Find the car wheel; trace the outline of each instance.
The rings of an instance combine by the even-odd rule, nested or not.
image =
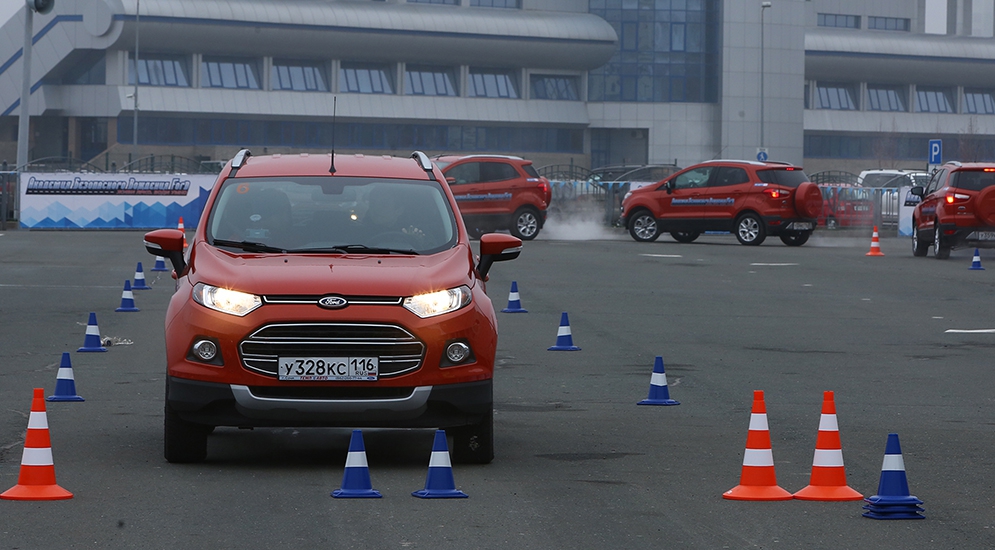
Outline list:
[[[942,245],[941,232],[937,226],[934,230],[934,258],[944,260],[949,258],[951,251],[951,247]]]
[[[826,219],[826,228],[830,230],[834,230],[839,229],[839,224],[835,217],[830,217]]]
[[[167,402],[165,406],[164,431],[164,458],[171,463],[193,463],[205,461],[207,454],[207,437],[214,427],[195,424],[181,420]]]
[[[651,242],[656,240],[659,235],[659,228],[655,218],[648,210],[638,210],[629,222],[629,232],[633,239],[640,242]]]
[[[785,245],[792,246],[800,246],[806,243],[809,239],[811,235],[811,231],[806,231],[804,232],[785,233],[780,235],[780,239]]]
[[[478,424],[456,428],[451,430],[453,441],[452,457],[455,462],[466,464],[487,464],[493,461],[494,455],[493,426],[493,410],[490,410]]]
[[[744,245],[755,246],[759,245],[766,239],[766,232],[765,227],[761,219],[756,214],[748,213],[741,216],[736,223],[736,236],[740,243]]]
[[[669,234],[676,240],[681,243],[690,243],[696,240],[700,236],[700,232],[694,231],[674,231]]]
[[[929,241],[923,241],[920,237],[919,230],[917,226],[917,222],[913,219],[913,233],[912,237],[913,249],[913,255],[917,257],[925,257],[928,253],[929,245]]]
[[[513,217],[513,222],[510,231],[514,236],[523,240],[531,240],[535,238],[539,232],[540,228],[539,214],[533,207],[522,207],[516,211]]]

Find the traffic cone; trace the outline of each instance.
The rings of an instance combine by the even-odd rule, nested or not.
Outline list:
[[[165,266],[165,259],[160,256],[156,256],[154,267],[149,271],[158,272],[165,272],[170,270]]]
[[[47,397],[47,401],[53,402],[72,401],[84,401],[84,398],[76,394],[74,376],[69,353],[65,351],[62,355],[60,367],[57,376],[56,386],[54,395]]]
[[[876,519],[925,519],[919,512],[925,511],[919,505],[923,502],[910,494],[898,434],[892,432],[888,437],[877,494],[863,500],[869,504],[862,507],[868,511],[861,514],[865,517]]]
[[[122,295],[120,308],[115,309],[116,312],[136,312],[140,311],[135,305],[133,292],[131,288],[130,281],[125,280],[124,287]]]
[[[509,296],[507,308],[501,310],[502,312],[509,313],[527,313],[527,311],[521,307],[521,303],[517,285],[517,281],[512,281]]]
[[[679,402],[670,398],[662,357],[656,356],[655,360],[648,398],[637,403],[637,405],[659,405],[664,406],[679,405]]]
[[[576,351],[581,349],[581,348],[574,346],[572,340],[572,335],[567,312],[563,312],[561,316],[561,321],[558,330],[556,344],[553,346],[548,348],[549,351]]]
[[[330,495],[336,498],[382,498],[381,493],[372,489],[364,443],[361,430],[353,430],[349,446],[341,489],[333,491]]]
[[[28,423],[24,445],[18,482],[14,487],[0,494],[0,499],[15,500],[61,500],[73,498],[73,494],[56,484],[56,480],[45,403],[43,388],[35,388]]]
[[[179,216],[178,222],[177,229],[184,233],[183,240],[183,247],[185,250],[188,246],[185,233],[184,221],[182,216]]]
[[[863,499],[863,495],[847,485],[834,399],[834,391],[825,391],[810,480],[810,484],[794,494],[794,498],[803,500],[824,501],[847,501]]]
[[[751,417],[743,463],[740,484],[722,494],[724,499],[758,501],[791,500],[793,495],[777,485],[763,391],[755,390]]]
[[[972,259],[972,264],[969,269],[972,270],[984,270],[985,268],[981,266],[981,261],[979,249],[977,247],[974,252],[973,261]]]
[[[84,345],[76,350],[78,352],[106,352],[107,349],[101,345],[101,339],[96,317],[95,313],[91,312],[89,316],[88,324],[86,329]]]
[[[872,240],[870,250],[865,256],[884,256],[880,249],[878,230],[877,226],[874,226],[873,229]]]
[[[138,261],[134,278],[134,283],[132,286],[132,290],[150,290],[152,287],[146,285],[143,269],[142,263]]]
[[[456,489],[444,430],[436,430],[426,482],[424,489],[413,492],[412,495],[421,498],[467,498],[468,495]]]

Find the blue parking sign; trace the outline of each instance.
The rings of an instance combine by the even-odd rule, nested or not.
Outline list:
[[[942,164],[942,140],[938,139],[929,140],[928,164],[933,165],[938,165]]]

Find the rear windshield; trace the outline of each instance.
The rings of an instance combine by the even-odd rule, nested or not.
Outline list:
[[[802,170],[795,168],[780,168],[778,169],[769,169],[756,171],[758,176],[762,182],[781,185],[787,187],[796,188],[802,183],[810,181],[808,176]]]
[[[522,169],[531,177],[536,178],[540,177],[538,173],[535,169],[532,164],[523,164]]]
[[[886,187],[898,187],[906,183],[905,176],[904,174],[867,174],[861,181],[861,186],[879,188]]]
[[[979,191],[990,186],[995,185],[995,171],[975,170],[963,170],[955,172],[953,187],[969,190]]]

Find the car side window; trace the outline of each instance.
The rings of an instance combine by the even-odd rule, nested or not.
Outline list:
[[[455,179],[455,184],[463,184],[476,183],[480,181],[480,167],[481,163],[473,162],[456,165],[446,172],[446,177]]]
[[[696,188],[705,187],[707,184],[715,167],[700,167],[678,174],[673,180],[673,189]]]
[[[490,182],[503,181],[516,178],[518,174],[514,167],[509,164],[498,162],[485,162],[480,164],[480,182]]]
[[[945,181],[947,170],[942,169],[934,174],[927,187],[924,194],[927,195],[936,191],[941,187],[941,182]]]
[[[737,185],[749,182],[749,178],[745,169],[737,167],[720,167],[717,172],[716,176],[709,185],[713,187]]]

